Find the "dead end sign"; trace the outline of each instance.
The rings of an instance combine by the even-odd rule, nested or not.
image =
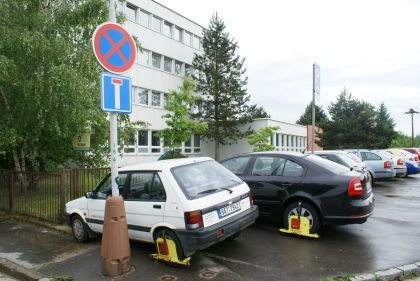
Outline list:
[[[107,22],[98,26],[94,32],[92,41],[94,54],[101,65],[110,72],[120,74],[127,72],[134,64],[137,54],[136,46],[132,36],[120,25],[115,23]]]

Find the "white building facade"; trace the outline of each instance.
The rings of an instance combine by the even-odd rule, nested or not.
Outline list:
[[[117,10],[123,12],[126,17],[125,27],[129,33],[136,37],[142,46],[143,52],[138,52],[138,57],[135,65],[126,75],[131,77],[133,88],[133,111],[130,117],[131,121],[143,121],[149,124],[147,129],[139,128],[131,140],[127,143],[122,156],[119,160],[119,165],[124,166],[136,163],[155,160],[164,152],[163,142],[154,134],[167,126],[161,117],[165,114],[164,106],[167,101],[167,95],[172,90],[177,90],[182,83],[182,76],[192,74],[192,64],[194,53],[201,52],[201,40],[203,27],[154,1],[148,0],[130,0],[118,6]],[[199,136],[192,135],[192,139],[182,145],[181,152],[191,156],[203,156],[202,142]]]
[[[118,6],[117,10],[123,12],[127,19],[124,25],[128,32],[138,38],[144,52],[139,52],[135,65],[126,75],[132,77],[133,111],[130,117],[131,121],[142,121],[149,124],[147,128],[138,128],[137,132],[125,146],[123,153],[119,160],[119,165],[123,166],[156,160],[164,152],[163,141],[157,137],[155,133],[165,128],[166,124],[162,117],[166,113],[164,109],[168,94],[172,90],[177,90],[181,85],[183,75],[191,75],[193,70],[191,65],[195,54],[202,51],[201,42],[203,27],[166,7],[152,0],[130,0]],[[261,119],[253,121],[249,126],[255,130],[267,126],[276,126],[280,127],[279,131],[273,135],[271,142],[278,150],[301,151],[306,147],[306,127],[268,119]],[[192,135],[190,140],[184,143],[179,150],[190,157],[205,156],[214,157],[214,143],[204,141],[198,136]],[[230,146],[222,146],[220,151],[222,159],[238,153],[251,152],[252,148],[244,139],[237,144]]]

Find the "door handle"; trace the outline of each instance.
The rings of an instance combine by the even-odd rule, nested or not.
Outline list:
[[[161,205],[153,205],[153,208],[157,209],[161,209]]]
[[[282,187],[285,188],[292,186],[292,184],[290,183],[284,183],[283,182]]]

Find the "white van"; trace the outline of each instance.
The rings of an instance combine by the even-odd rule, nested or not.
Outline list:
[[[120,194],[124,197],[129,236],[132,239],[153,243],[157,237],[168,236],[174,240],[177,246],[180,258],[191,256],[196,250],[200,250],[229,237],[235,238],[241,230],[254,223],[258,215],[257,206],[253,205],[250,190],[246,183],[211,158],[204,157],[160,161],[119,168],[119,186]],[[106,197],[111,194],[111,175],[107,175],[92,192],[88,192],[84,197],[66,203],[66,212],[76,240],[80,242],[85,242],[96,233],[102,233]]]

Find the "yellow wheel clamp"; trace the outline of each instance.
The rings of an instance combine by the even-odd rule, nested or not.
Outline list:
[[[178,256],[175,242],[171,239],[167,238],[162,238],[160,237],[156,239],[156,246],[158,253],[156,254],[151,254],[150,256],[154,259],[185,266],[189,266],[191,257],[187,257],[187,258],[183,260],[179,260]]]
[[[294,215],[290,216],[288,222],[288,229],[279,229],[280,232],[292,234],[306,237],[315,238],[321,237],[317,234],[311,234],[310,231],[310,223],[308,218],[300,215],[301,213],[301,202],[299,202],[298,209],[298,216]]]

